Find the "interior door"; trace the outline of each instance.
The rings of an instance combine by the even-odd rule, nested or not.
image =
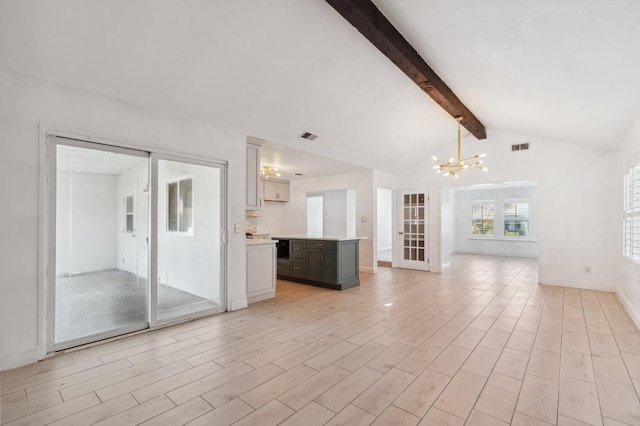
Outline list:
[[[400,229],[398,233],[399,241],[399,267],[403,268],[421,270],[429,270],[428,247],[427,231],[428,227],[428,194],[427,190],[403,190],[399,192],[399,208],[400,206],[399,219]]]
[[[123,248],[122,269],[132,273],[137,274],[137,244],[136,217],[136,209],[135,188],[124,190],[122,202],[123,216],[123,223],[122,230],[124,247]]]

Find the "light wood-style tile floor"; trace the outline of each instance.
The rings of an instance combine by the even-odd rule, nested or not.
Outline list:
[[[61,354],[33,365],[1,373],[1,424],[14,425],[136,425],[385,425],[640,425],[640,336],[614,294],[538,285],[536,260],[483,256],[455,255],[451,267],[441,274],[402,270],[384,270],[375,276],[363,274],[361,287],[339,292],[279,281],[276,299],[255,304],[246,309]]]

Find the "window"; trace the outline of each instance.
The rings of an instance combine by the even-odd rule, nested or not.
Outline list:
[[[472,235],[494,235],[494,210],[495,204],[492,200],[487,202],[484,201],[480,202],[472,202]]]
[[[167,232],[193,233],[193,219],[194,215],[193,206],[193,178],[189,178],[167,183]]]
[[[529,236],[529,201],[505,201],[504,204],[503,214],[504,222],[504,236],[524,237]]]
[[[623,256],[640,265],[640,166],[637,165],[628,169],[624,177],[624,207],[623,240]]]
[[[134,196],[126,196],[125,201],[125,209],[126,225],[125,223],[126,229],[126,233],[130,234],[134,232]]]

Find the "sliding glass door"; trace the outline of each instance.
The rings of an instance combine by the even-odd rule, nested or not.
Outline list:
[[[157,176],[158,211],[157,230],[158,240],[157,253],[157,299],[158,313],[157,318],[160,322],[207,311],[219,311],[223,309],[222,262],[223,257],[222,222],[223,189],[222,170],[220,166],[209,163],[196,163],[183,160],[157,159]]]
[[[88,144],[56,137],[55,154],[56,162],[55,183],[55,224],[54,344],[57,349],[96,340],[96,336],[122,333],[148,327],[149,306],[148,265],[148,235],[149,229],[148,208],[149,154],[142,152]]]
[[[49,163],[50,235],[51,240],[49,262],[49,285],[49,350],[58,350],[150,327],[223,311],[225,304],[225,247],[224,243],[225,203],[225,164],[157,155],[147,152],[50,136],[48,140]]]

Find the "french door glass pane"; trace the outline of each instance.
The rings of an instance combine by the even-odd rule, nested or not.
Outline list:
[[[148,327],[148,183],[149,157],[59,144],[56,148],[56,249],[54,305],[54,344],[58,346],[72,346],[68,342],[81,341],[91,336],[117,333],[118,330],[128,331]]]
[[[411,261],[424,261],[425,257],[424,241],[425,235],[425,193],[414,193],[412,194],[405,194],[403,198],[403,222],[404,242],[403,259]]]
[[[211,309],[219,309],[223,306],[221,222],[223,206],[221,192],[222,177],[220,168],[183,162],[158,159],[158,319],[163,321]]]

